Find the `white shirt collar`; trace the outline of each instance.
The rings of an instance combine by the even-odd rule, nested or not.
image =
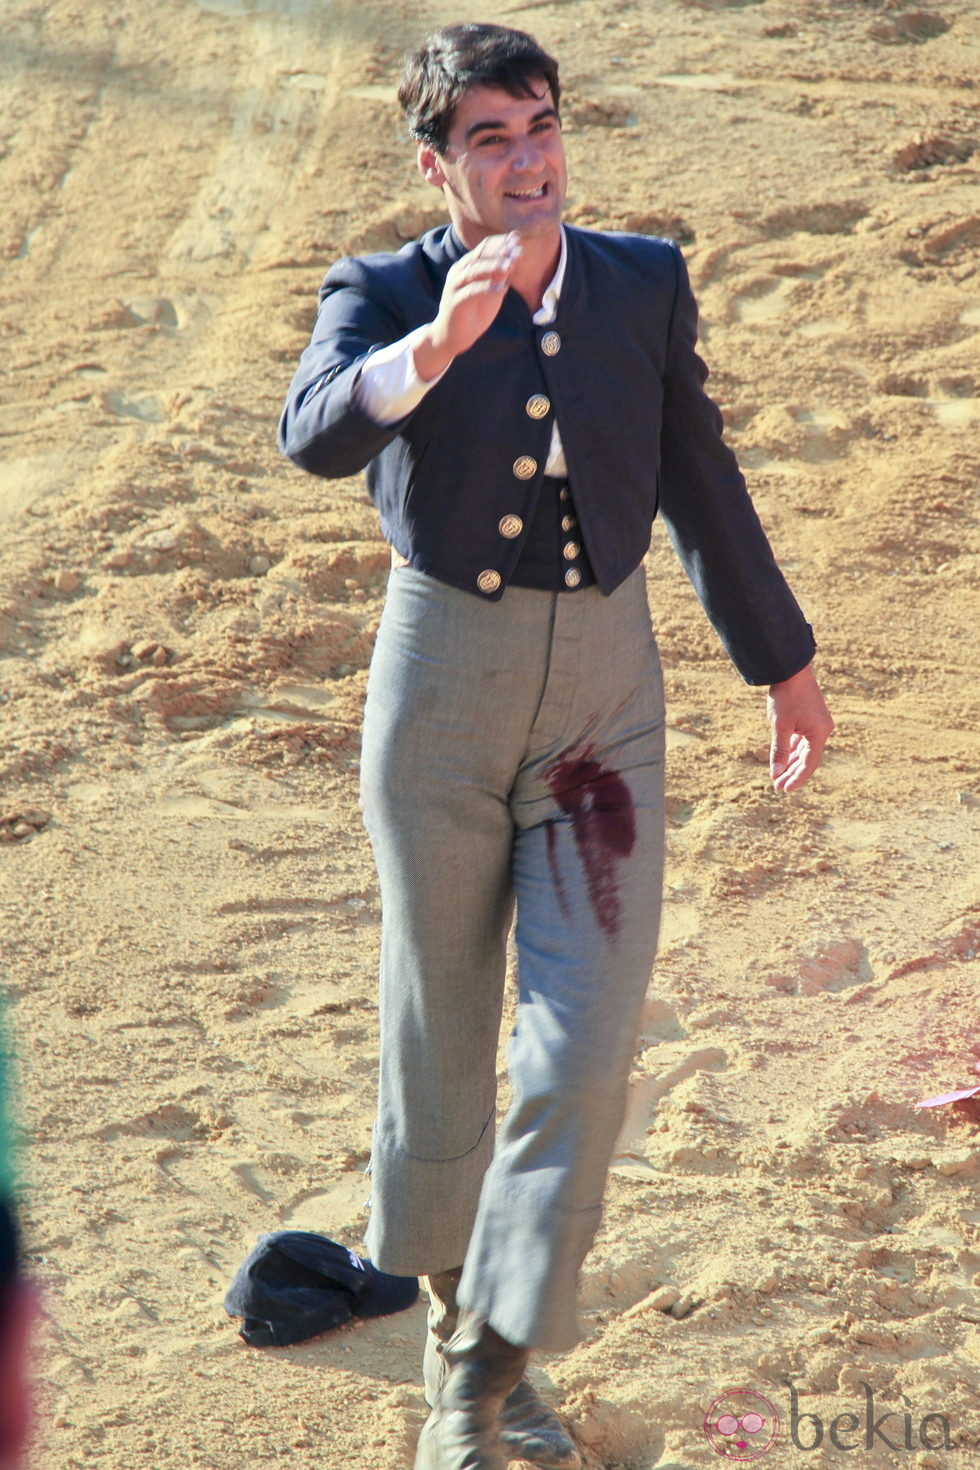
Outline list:
[[[554,320],[563,283],[567,262],[567,242],[565,229],[563,225],[560,225],[561,246],[559,259],[555,274],[543,294],[542,305],[532,316],[533,322],[538,325],[548,324]]]

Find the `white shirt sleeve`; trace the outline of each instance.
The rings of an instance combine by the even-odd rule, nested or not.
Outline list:
[[[364,364],[353,393],[354,402],[379,424],[394,424],[413,410],[444,374],[427,381],[420,378],[414,366],[414,344],[428,328],[423,325],[400,340],[371,353]]]

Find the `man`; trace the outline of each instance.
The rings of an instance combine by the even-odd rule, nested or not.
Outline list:
[[[673,242],[562,226],[566,185],[557,65],[526,33],[472,23],[434,34],[407,63],[400,90],[424,179],[442,191],[451,223],[392,254],[338,262],[325,278],[315,332],[291,386],[280,427],[282,449],[311,473],[338,477],[364,469],[395,559],[369,681],[362,759],[362,800],[380,877],[383,909],[380,1092],[372,1160],[371,1256],[384,1271],[427,1275],[432,1303],[424,1372],[431,1414],[419,1442],[416,1470],[500,1470],[508,1457],[559,1467],[579,1464],[576,1448],[524,1377],[530,1349],[564,1350],[576,1342],[575,1277],[599,1223],[603,1185],[623,1110],[639,1012],[656,950],[663,843],[663,701],[642,566],[657,505],[705,608],[745,680],[770,686],[773,785],[795,791],[815,769],[832,724],[811,669],[813,636],[775,563],[703,385],[706,371],[695,353],[696,311],[681,256]],[[519,1005],[508,1052],[513,1102],[494,1141],[496,1062],[508,929],[516,905]]]

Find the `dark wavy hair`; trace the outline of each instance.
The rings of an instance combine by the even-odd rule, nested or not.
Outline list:
[[[472,22],[445,27],[429,37],[405,62],[398,94],[412,136],[444,154],[448,145],[448,135],[459,99],[467,89],[480,85],[500,88],[515,97],[535,96],[534,81],[545,80],[557,111],[560,95],[557,62],[526,32],[492,24]]]

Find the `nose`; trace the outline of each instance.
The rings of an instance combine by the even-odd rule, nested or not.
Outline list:
[[[541,159],[541,147],[533,138],[525,137],[515,142],[511,156],[511,166],[514,171],[523,173],[531,171],[539,167]]]

